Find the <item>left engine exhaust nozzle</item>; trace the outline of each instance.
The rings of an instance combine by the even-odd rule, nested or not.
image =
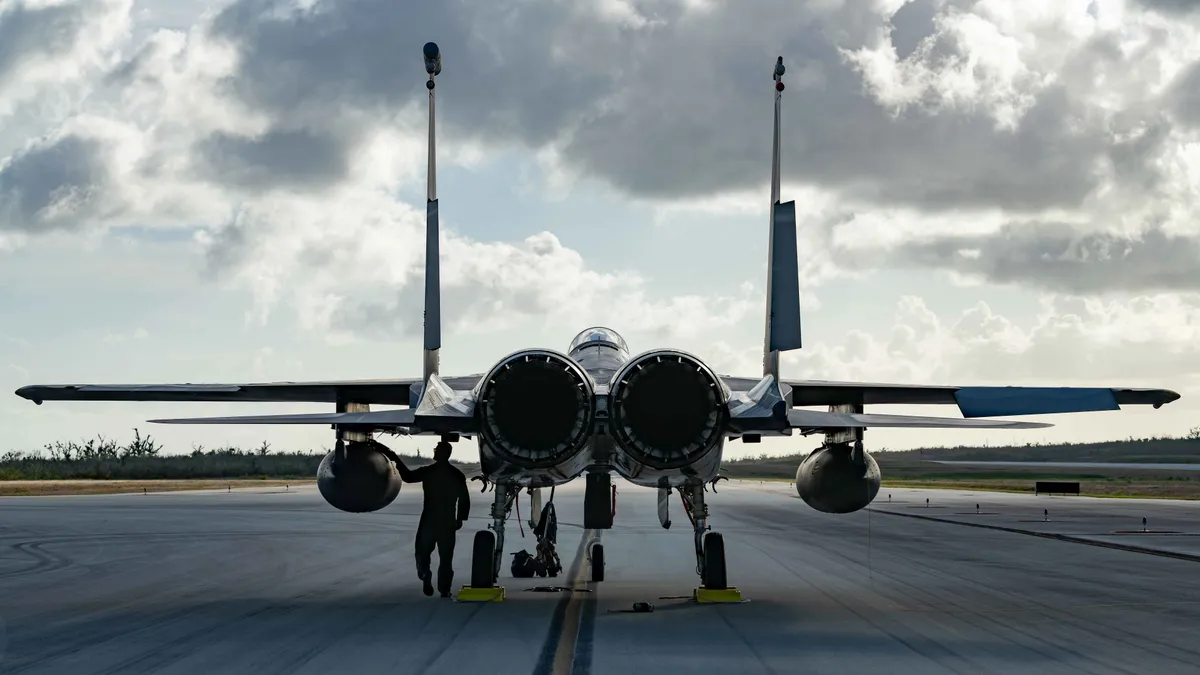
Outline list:
[[[590,376],[570,357],[552,350],[522,350],[504,358],[480,381],[476,399],[482,440],[511,463],[525,469],[556,467],[579,453],[587,444],[594,415],[594,384]]]
[[[342,511],[357,513],[377,511],[387,506],[397,497],[402,485],[397,467],[381,449],[382,445],[374,441],[345,443],[345,454],[335,449],[326,455],[318,467],[317,480],[319,492],[330,505]]]

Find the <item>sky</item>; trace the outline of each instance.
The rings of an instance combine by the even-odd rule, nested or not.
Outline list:
[[[1166,387],[1184,396],[1165,408],[1041,417],[1055,428],[1017,431],[868,430],[868,448],[1104,440],[1185,433],[1200,423],[1200,8],[1187,0],[752,0],[436,0],[241,0],[214,2],[0,0],[0,450],[35,450],[52,441],[151,432],[171,453],[230,444],[304,450],[332,445],[327,427],[148,426],[151,417],[320,411],[322,405],[51,402],[39,407],[5,392],[33,383],[233,382],[419,376],[427,113],[421,45],[436,40],[444,56],[437,87],[444,327],[442,373],[477,374],[520,347],[564,348],[587,325],[611,325],[639,352],[659,346],[687,349],[724,374],[756,376],[761,370],[774,62],[784,58],[782,199],[797,201],[804,348],[782,356],[783,377],[907,383]],[[727,456],[810,451],[820,439],[795,437],[727,448]],[[952,407],[893,407],[874,411],[958,416]],[[402,452],[429,448],[431,439],[383,439]],[[475,448],[459,443],[454,456],[470,460]]]

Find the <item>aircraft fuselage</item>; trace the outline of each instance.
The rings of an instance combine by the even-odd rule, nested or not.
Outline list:
[[[629,452],[620,439],[630,434],[614,434],[613,425],[621,422],[613,418],[613,402],[610,397],[615,378],[630,366],[631,354],[623,338],[613,329],[598,327],[582,331],[570,344],[565,354],[546,350],[531,350],[510,355],[493,369],[494,374],[508,362],[550,356],[568,359],[584,373],[589,381],[582,386],[589,390],[590,410],[579,415],[588,421],[577,450],[563,452],[558,460],[532,467],[529,462],[513,462],[513,453],[505,450],[506,441],[483,432],[478,438],[482,473],[487,480],[529,487],[545,487],[569,482],[587,471],[613,470],[631,482],[649,487],[679,486],[706,482],[716,476],[720,466],[724,436],[720,429],[706,444],[691,444],[699,454],[688,455],[688,463],[672,467],[669,458],[658,462],[640,460],[637,452]],[[671,396],[654,404],[663,406],[648,413],[673,427],[676,422],[671,416]],[[539,396],[548,397],[553,404],[562,397],[539,391],[522,391],[522,395],[535,399]]]

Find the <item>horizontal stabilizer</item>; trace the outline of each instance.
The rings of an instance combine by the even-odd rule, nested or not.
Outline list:
[[[987,420],[931,417],[882,414],[829,412],[794,409],[788,411],[788,421],[793,428],[810,429],[840,429],[885,427],[908,428],[963,428],[986,429],[1027,429],[1052,427],[1050,423],[1027,422],[1004,420]]]
[[[791,391],[792,405],[802,407],[852,404],[861,406],[886,405],[958,405],[965,417],[982,417],[986,414],[971,414],[989,407],[995,409],[994,401],[1001,396],[1009,400],[1010,405],[1005,411],[989,414],[1038,414],[1056,412],[1082,412],[1092,410],[1112,410],[1110,396],[1121,406],[1134,405],[1147,405],[1158,408],[1181,398],[1177,392],[1165,389],[1116,387],[1111,388],[958,386],[782,379],[781,386],[785,392]],[[746,391],[759,384],[759,377],[738,377],[725,375],[721,378],[732,391]],[[1068,399],[1075,402],[1069,411],[1062,409]],[[1052,398],[1059,408],[1047,409]],[[1047,395],[1043,392],[1061,392]]]
[[[316,424],[377,429],[389,429],[413,426],[415,413],[412,409],[361,412],[294,414],[272,415],[215,417],[163,419],[148,420],[152,423],[171,424]]]
[[[997,416],[1105,411],[1120,410],[1118,399],[1111,388],[1031,387],[962,387],[955,392],[955,399],[964,417],[971,418]]]

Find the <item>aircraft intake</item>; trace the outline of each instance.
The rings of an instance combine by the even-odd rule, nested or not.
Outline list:
[[[613,434],[618,446],[637,462],[658,470],[677,469],[691,464],[720,444],[728,422],[728,391],[718,377],[696,357],[676,350],[658,350],[631,359],[615,376],[610,392]]]
[[[550,350],[527,350],[506,357],[482,380],[477,397],[477,411],[481,419],[482,439],[506,460],[524,469],[548,468],[559,465],[582,450],[587,440],[592,420],[594,388],[590,377],[569,357]]]
[[[380,450],[383,446],[373,441],[345,443],[345,453],[334,450],[327,454],[318,467],[317,480],[319,492],[330,505],[342,511],[358,513],[375,511],[383,508],[392,502],[400,491],[402,482],[395,464]]]
[[[880,491],[881,473],[877,462],[869,453],[863,452],[864,465],[854,461],[849,443],[819,447],[801,462],[796,475],[796,486],[799,496],[811,507],[821,512],[842,514],[858,511],[869,505]]]

